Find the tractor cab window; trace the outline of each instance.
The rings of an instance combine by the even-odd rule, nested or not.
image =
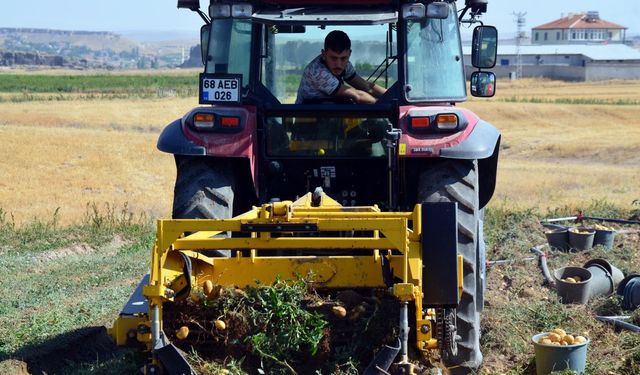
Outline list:
[[[368,118],[346,117],[322,117],[279,116],[266,118],[267,155],[280,157],[295,156],[305,156],[316,157],[320,156],[335,157],[385,157],[387,151],[384,145],[384,138],[391,125],[387,118],[379,117]]]
[[[407,88],[407,99],[411,101],[455,101],[464,100],[466,96],[462,50],[458,30],[458,23],[454,4],[449,4],[449,16],[445,19],[427,19],[416,21],[408,21],[406,25],[406,34],[407,52],[406,56]]]
[[[238,19],[217,19],[213,20],[209,37],[209,45],[205,68],[206,73],[242,74],[242,82],[245,87],[249,85],[249,78],[251,51],[251,30],[252,24],[250,20]]]
[[[291,32],[292,27],[268,25],[264,24],[263,31],[260,77],[260,81],[278,100],[282,104],[295,104],[298,89],[305,67],[320,54],[324,46],[324,37],[333,30],[342,30],[350,36],[352,53],[349,60],[358,75],[367,80],[383,87],[389,87],[397,80],[396,45],[396,36],[391,34],[391,40],[388,34],[396,32],[389,24],[349,26],[324,26],[310,25],[297,27],[296,32]]]

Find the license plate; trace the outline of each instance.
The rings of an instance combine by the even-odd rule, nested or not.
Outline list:
[[[241,99],[242,75],[200,74],[200,100],[200,104],[235,103],[239,103]]]

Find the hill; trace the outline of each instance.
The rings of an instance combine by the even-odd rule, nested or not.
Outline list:
[[[79,31],[24,28],[0,28],[0,66],[27,65],[39,65],[60,66],[80,68],[103,68],[112,69],[173,67],[181,64],[192,45],[197,42],[188,40],[159,40],[140,42],[117,33],[104,31]]]

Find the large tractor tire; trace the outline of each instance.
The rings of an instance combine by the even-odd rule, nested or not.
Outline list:
[[[175,185],[172,218],[177,219],[223,219],[232,217],[235,185],[235,178],[229,163],[224,163],[223,161],[205,157],[183,156],[176,155],[177,176]],[[209,255],[220,256],[230,256],[229,251],[221,250]]]
[[[451,374],[467,374],[472,373],[482,364],[482,354],[480,350],[480,329],[479,298],[482,299],[481,274],[483,269],[478,251],[485,250],[478,244],[483,238],[479,231],[481,229],[478,193],[477,160],[448,160],[444,159],[438,161],[422,172],[419,178],[418,193],[418,202],[458,202],[458,253],[463,256],[463,293],[457,309],[457,335],[461,337],[457,343],[457,355],[442,355],[446,366],[450,368]]]

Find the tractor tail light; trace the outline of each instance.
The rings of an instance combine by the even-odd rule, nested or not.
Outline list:
[[[229,128],[235,128],[239,127],[240,123],[240,118],[238,117],[230,117],[224,116],[226,117],[221,117],[221,123],[222,127]]]
[[[193,124],[196,129],[201,130],[209,130],[214,128],[215,122],[215,115],[208,113],[196,113],[193,118]]]
[[[424,134],[450,134],[466,129],[468,122],[463,112],[457,109],[445,109],[446,111],[440,112],[442,108],[417,108],[409,111],[407,115],[407,129],[409,133]]]
[[[458,116],[454,114],[440,114],[436,116],[437,129],[441,130],[450,131],[458,129]]]
[[[236,111],[222,110],[220,112],[216,112],[203,109],[203,111],[195,112],[186,119],[188,125],[194,130],[201,132],[226,133],[237,133],[242,131],[244,127],[242,115]]]
[[[430,118],[428,117],[412,117],[410,123],[411,128],[414,129],[425,129],[429,127],[430,123]]]

